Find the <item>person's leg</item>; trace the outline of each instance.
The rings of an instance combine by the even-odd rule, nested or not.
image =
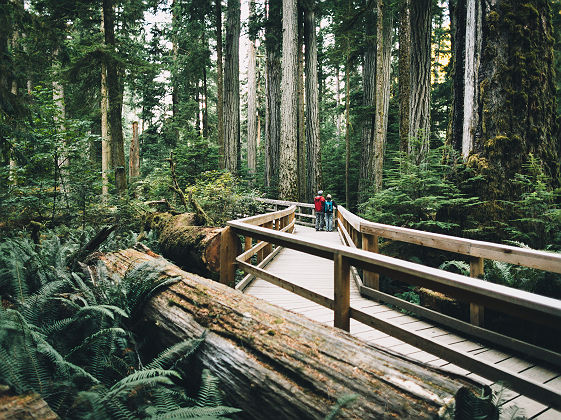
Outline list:
[[[317,232],[319,229],[319,222],[320,224],[319,216],[319,212],[316,211],[315,214],[315,228]]]
[[[326,227],[327,231],[331,232],[332,230],[332,226],[333,214],[331,213],[327,214],[326,215]]]
[[[320,214],[320,224],[319,231],[324,230],[325,222],[325,214],[326,213],[322,212]]]

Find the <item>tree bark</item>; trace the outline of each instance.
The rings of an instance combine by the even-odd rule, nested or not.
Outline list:
[[[399,98],[400,122],[399,126],[400,144],[400,151],[407,154],[409,150],[410,128],[410,116],[411,72],[411,20],[410,16],[411,12],[411,0],[401,0],[399,16],[400,20],[399,33]]]
[[[219,164],[221,169],[225,168],[224,132],[223,95],[223,67],[222,44],[222,0],[215,0],[215,7],[216,32],[217,54],[217,60],[216,64],[217,68],[217,117],[218,121],[217,123],[219,154]]]
[[[521,195],[520,186],[513,182],[517,173],[528,173],[525,164],[532,160],[548,178],[548,183],[553,187],[558,186],[560,170],[559,164],[554,79],[553,42],[549,2],[545,0],[517,1],[498,0],[493,2],[484,2],[469,0],[464,10],[458,3],[456,10],[456,28],[455,45],[456,57],[454,86],[463,85],[463,91],[455,91],[451,143],[457,147],[471,168],[487,180],[478,192],[488,200],[510,200]],[[495,206],[496,220],[506,217],[501,204]],[[463,72],[460,50],[464,43]]]
[[[225,168],[232,173],[237,174],[239,168],[240,150],[240,107],[239,82],[239,48],[240,26],[240,0],[228,0],[225,55],[224,74],[224,137],[225,159]]]
[[[306,198],[306,141],[305,108],[305,102],[304,93],[305,89],[304,74],[304,29],[303,6],[297,5],[298,21],[298,148],[298,171],[297,175],[298,183],[298,201],[303,202],[307,202],[312,196]]]
[[[311,198],[321,187],[321,154],[320,135],[319,112],[318,83],[318,67],[315,13],[314,6],[305,8],[304,17],[305,70],[306,106],[306,182],[306,200]]]
[[[282,30],[281,5],[279,1],[274,0],[269,2],[267,24],[265,29],[266,45],[266,78],[267,84],[266,107],[267,113],[266,118],[265,175],[265,185],[271,192],[276,193],[278,188],[279,176],[280,152],[280,115],[281,93],[281,60]]]
[[[376,92],[375,88],[376,84],[376,48],[375,33],[374,29],[375,25],[375,16],[373,10],[368,10],[366,17],[365,38],[366,36],[364,59],[362,68],[363,82],[363,105],[365,114],[363,119],[362,132],[362,152],[359,171],[359,202],[363,202],[368,199],[371,188],[371,183],[372,177],[369,173],[369,163],[374,147],[373,143],[374,139],[375,108]]]
[[[109,174],[111,167],[111,146],[112,142],[109,127],[108,120],[109,102],[107,88],[107,68],[105,60],[102,60],[101,65],[101,86],[100,90],[101,102],[100,106],[101,110],[101,136],[102,154],[101,158],[102,192],[102,200],[105,204],[108,198],[109,186]],[[104,14],[102,11],[101,18],[101,31],[103,35],[105,31],[104,26]]]
[[[127,185],[125,169],[125,165],[124,144],[122,126],[122,99],[119,78],[118,80],[117,61],[109,55],[104,55],[107,73],[107,89],[109,101],[109,124],[111,135],[111,152],[112,164],[115,174],[115,183],[118,194],[123,195],[126,191]],[[114,53],[116,48],[115,33],[113,0],[103,0],[104,27],[105,45]]]
[[[408,152],[415,156],[417,164],[423,161],[428,154],[430,146],[430,101],[431,79],[431,27],[432,15],[431,10],[432,0],[416,0],[411,3],[411,11],[410,16],[411,20],[410,81],[410,92],[409,97],[410,101],[409,122],[409,147]]]
[[[298,101],[298,23],[297,4],[296,0],[283,0],[282,20],[283,28],[282,53],[281,113],[280,140],[279,196],[281,200],[298,201],[298,127],[297,123]]]
[[[247,149],[248,169],[250,176],[254,176],[256,171],[257,161],[257,90],[256,63],[255,40],[252,36],[250,39],[248,51],[248,65],[247,69],[248,79],[248,94],[247,117]],[[255,11],[255,1],[251,0],[250,5],[250,21],[256,20]]]
[[[357,393],[357,400],[341,409],[340,417],[361,419],[372,418],[402,419],[436,418],[439,408],[452,398],[461,386],[479,386],[465,378],[410,360],[403,356],[370,345],[341,330],[320,324],[251,296],[242,294],[226,286],[186,272],[160,259],[150,251],[128,249],[99,257],[110,273],[124,275],[126,271],[146,262],[165,278],[178,276],[180,281],[154,297],[144,309],[145,324],[139,326],[144,336],[149,336],[153,344],[162,347],[200,336],[207,330],[205,342],[196,354],[197,362],[218,377],[225,403],[241,408],[240,419],[262,418],[265,411],[268,418],[305,419],[324,419],[338,398]]]
[[[131,179],[140,176],[140,158],[139,141],[138,122],[134,121],[132,124],[132,136],[130,145],[129,162],[129,176]]]
[[[375,138],[369,173],[373,174],[373,187],[376,192],[382,190],[383,172],[383,167],[387,129],[389,102],[391,60],[392,32],[393,21],[390,5],[385,1],[381,0],[377,0],[377,46],[376,69],[376,101],[375,130],[374,134]]]

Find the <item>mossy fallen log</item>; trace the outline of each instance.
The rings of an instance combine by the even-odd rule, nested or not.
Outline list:
[[[0,385],[0,420],[16,419],[19,420],[55,420],[59,419],[58,415],[54,413],[40,395],[35,393],[31,393],[23,395],[16,395],[10,391],[9,387]]]
[[[181,270],[171,263],[166,263],[160,270],[162,277],[177,276],[182,280],[152,298],[144,309],[144,320],[138,328],[150,342],[164,347],[182,340],[198,337],[207,329],[207,338],[197,355],[199,363],[210,370],[219,380],[225,403],[243,409],[242,419],[324,419],[338,398],[355,393],[359,398],[341,410],[338,418],[368,419],[373,418],[436,418],[440,409],[464,386],[473,387],[474,383],[465,378],[424,365],[394,353],[370,345],[341,330],[322,325],[226,286]],[[128,249],[98,257],[111,272],[122,275],[128,270],[146,262],[153,263],[155,268],[162,263],[154,254],[142,249]]]
[[[164,256],[186,270],[214,279],[218,279],[220,270],[220,248],[222,228],[200,226],[197,215],[193,213],[183,213],[175,216],[169,213],[152,213],[145,219],[144,230],[156,229],[160,232],[158,243]],[[237,246],[241,253],[241,243],[238,239]]]

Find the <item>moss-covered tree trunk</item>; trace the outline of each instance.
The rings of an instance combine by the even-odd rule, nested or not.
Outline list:
[[[467,159],[468,165],[487,178],[480,195],[487,200],[512,199],[519,194],[513,180],[516,173],[524,173],[524,166],[533,155],[553,184],[557,184],[559,176],[558,145],[556,126],[552,28],[549,3],[545,0],[498,0],[491,2],[469,0],[466,6],[458,4],[455,13],[454,49],[456,53],[454,82],[455,93],[450,142]]]

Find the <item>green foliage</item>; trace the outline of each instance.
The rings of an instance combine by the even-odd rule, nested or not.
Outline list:
[[[386,184],[387,188],[377,193],[359,208],[364,218],[372,221],[423,230],[447,233],[457,231],[461,226],[460,221],[453,218],[444,218],[443,215],[461,213],[467,213],[471,205],[477,202],[476,198],[467,198],[459,191],[458,187],[447,178],[451,168],[441,163],[442,149],[432,150],[426,162],[416,162],[414,156],[406,156],[398,154],[393,158],[393,166],[386,171]]]
[[[27,220],[36,219],[42,220],[53,219],[63,213],[82,213],[84,218],[98,192],[99,182],[85,151],[96,137],[92,135],[86,122],[77,120],[65,119],[63,128],[57,120],[58,109],[52,98],[52,91],[44,87],[37,87],[33,93],[31,111],[33,117],[26,121],[19,137],[11,141],[17,169],[8,176],[8,167],[4,166],[0,178],[0,211],[6,219],[16,218],[25,213]]]
[[[343,396],[339,398],[328,415],[325,418],[325,420],[335,420],[343,408],[351,404],[358,398],[358,394],[349,394]]]
[[[143,304],[161,288],[177,279],[159,280],[163,268],[157,265],[150,270],[145,264],[128,272],[123,278],[111,277],[99,265],[97,279],[85,279],[81,274],[69,272],[66,267],[79,244],[71,237],[68,243],[63,243],[55,236],[44,238],[42,247],[24,239],[6,239],[0,246],[0,383],[8,385],[17,393],[38,392],[61,418],[89,419],[110,418],[126,419],[149,418],[222,418],[239,410],[221,405],[217,380],[207,371],[203,372],[198,398],[190,399],[181,388],[184,374],[177,363],[192,356],[204,340],[204,336],[172,346],[143,366],[134,336],[128,329],[137,319]]]
[[[263,211],[263,205],[254,199],[259,196],[257,192],[243,187],[241,184],[231,173],[222,171],[209,171],[201,174],[194,184],[188,185],[186,189],[186,193],[191,193],[199,203],[212,217],[216,223],[224,223],[225,221],[242,217],[246,215],[252,215]]]
[[[504,387],[494,392],[490,387],[484,386],[479,392],[463,387],[458,390],[453,401],[440,409],[439,414],[439,418],[443,419],[466,420],[496,420],[500,419],[521,420],[526,418],[523,414],[523,410],[519,409],[516,405],[512,405],[505,407],[505,396],[503,395]]]

